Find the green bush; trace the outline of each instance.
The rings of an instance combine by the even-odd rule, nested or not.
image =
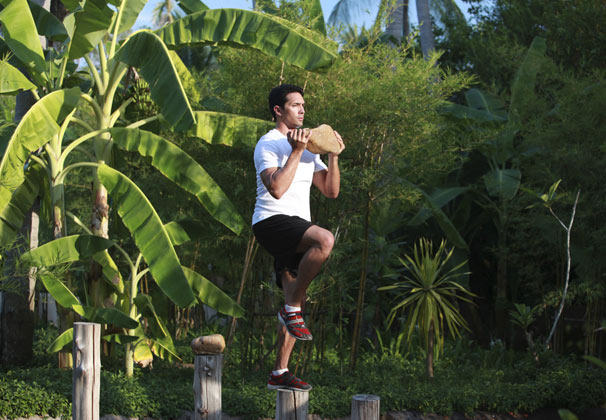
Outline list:
[[[588,408],[600,406],[606,399],[606,371],[582,361],[549,353],[543,354],[537,363],[529,353],[517,353],[498,346],[487,351],[459,341],[456,345],[447,342],[444,356],[436,362],[434,380],[426,379],[424,357],[421,351],[405,357],[376,353],[364,353],[354,374],[342,371],[336,357],[330,357],[331,362],[310,364],[302,376],[314,386],[310,396],[310,412],[326,417],[340,417],[349,415],[352,395],[362,393],[380,395],[382,411],[409,410],[449,415],[455,412],[471,413],[482,411],[526,414],[545,407],[567,408],[579,414]],[[102,370],[100,405],[101,414],[117,414],[134,417],[173,418],[193,409],[192,385],[194,369],[171,366],[164,362],[151,369],[136,369],[134,378],[126,378],[123,373]],[[45,366],[0,371],[0,416],[11,418],[44,414],[52,416],[70,416],[72,372]],[[266,389],[267,366],[259,370],[249,370],[242,375],[242,368],[230,359],[223,373],[223,411],[228,414],[247,418],[274,417],[275,394]]]

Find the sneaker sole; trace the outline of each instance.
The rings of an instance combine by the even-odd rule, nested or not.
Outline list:
[[[292,387],[287,386],[275,385],[268,384],[267,387],[271,390],[290,390],[300,392],[308,392],[312,389],[311,386],[307,389],[303,389]]]
[[[285,327],[288,334],[298,340],[305,341],[310,341],[314,338],[313,337],[310,333],[309,337],[298,337],[295,335],[291,333],[282,317],[281,316],[279,312],[277,317],[280,323]]]

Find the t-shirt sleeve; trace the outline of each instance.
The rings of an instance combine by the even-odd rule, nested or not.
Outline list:
[[[274,142],[266,142],[262,141],[257,144],[254,153],[254,160],[256,171],[259,174],[266,169],[274,167],[279,167],[280,165],[278,154],[278,150]]]
[[[317,172],[322,170],[326,170],[328,169],[326,165],[321,159],[319,154],[316,154],[314,160],[314,172]]]

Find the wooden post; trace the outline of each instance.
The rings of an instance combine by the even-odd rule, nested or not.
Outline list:
[[[210,336],[198,337],[192,341],[191,346],[195,354],[195,367],[193,388],[194,392],[194,420],[221,420],[222,416],[221,384],[223,355],[221,354],[225,347],[225,342],[223,336],[216,334]]]
[[[351,420],[379,420],[380,416],[380,397],[368,394],[359,394],[353,396],[351,410]]]
[[[101,324],[82,322],[75,322],[73,325],[73,360],[74,364],[73,371],[72,404],[72,420],[99,420],[99,404],[101,371],[100,352],[100,338]]]
[[[284,390],[280,389],[277,391],[275,420],[307,420],[309,400],[309,392],[303,391]]]

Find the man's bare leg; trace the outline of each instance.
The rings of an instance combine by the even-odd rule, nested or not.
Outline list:
[[[278,323],[277,358],[274,367],[275,371],[288,368],[288,363],[296,341],[296,339],[287,332],[286,327]]]
[[[299,264],[297,277],[292,281],[284,282],[284,275],[283,278],[283,287],[286,304],[293,306],[303,307],[306,295],[306,291],[312,281],[320,271],[323,263],[327,260],[334,245],[334,237],[331,232],[313,224],[304,234],[297,248],[297,252],[305,252]]]
[[[278,323],[277,355],[276,362],[274,366],[274,370],[287,369],[290,356],[295,345],[296,339],[288,333],[286,327],[280,323]],[[282,285],[286,296],[286,290],[292,288],[296,282],[295,278],[288,270],[284,270],[281,275]]]

